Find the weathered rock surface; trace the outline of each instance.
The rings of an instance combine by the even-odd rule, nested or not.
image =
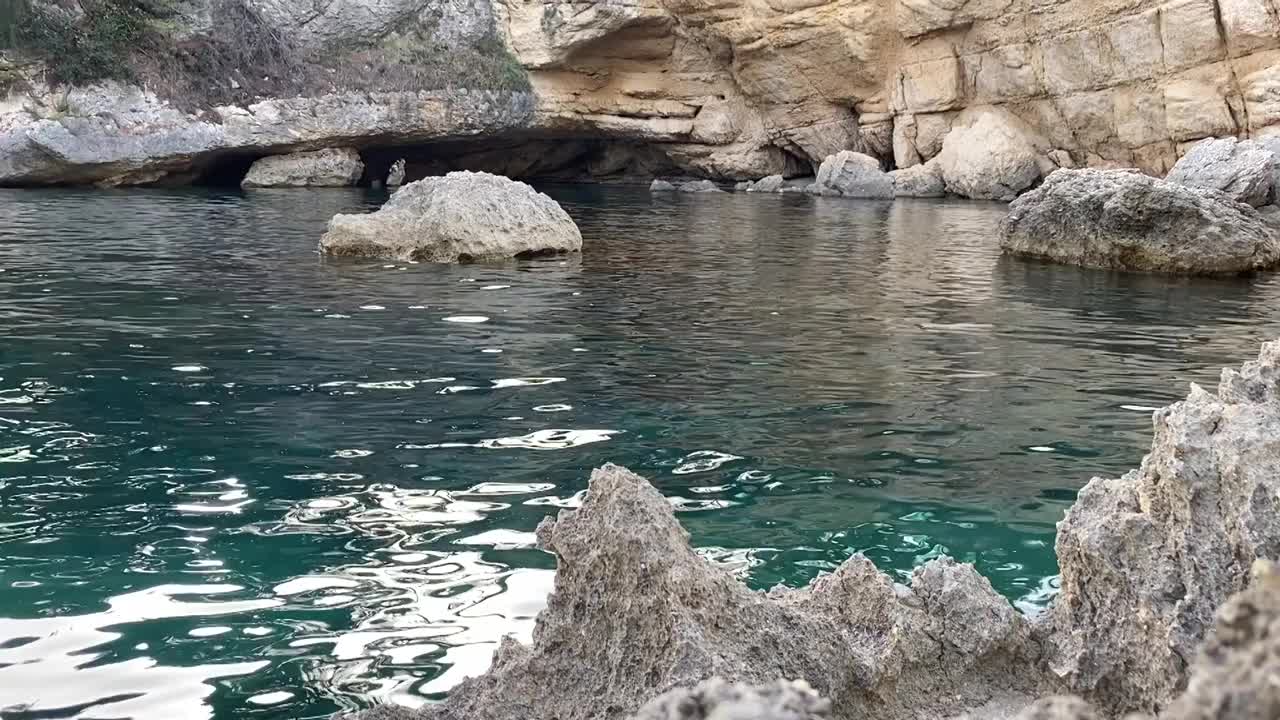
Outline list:
[[[343,187],[356,185],[364,171],[364,165],[357,151],[352,148],[331,148],[317,151],[268,156],[255,161],[241,183],[242,187]]]
[[[694,181],[688,181],[680,184],[677,188],[680,192],[689,193],[718,193],[723,191],[717,184],[709,180],[698,180]]]
[[[1270,268],[1280,263],[1280,242],[1274,229],[1251,207],[1231,201],[1217,192],[1167,183],[1132,171],[1057,170],[1039,188],[1016,199],[999,228],[1002,248],[1009,254],[1089,267],[1185,274],[1235,274]]]
[[[498,648],[491,672],[458,685],[444,703],[426,709],[427,717],[454,720],[526,720],[531,717],[602,720],[628,717],[659,694],[717,676],[748,684],[771,683],[779,677],[803,679],[831,702],[836,717],[923,718],[947,709],[982,705],[996,692],[1025,691],[1034,685],[1035,648],[1026,622],[972,567],[941,558],[915,571],[910,588],[896,584],[864,557],[856,556],[806,589],[754,593],[724,571],[696,555],[666,499],[643,479],[619,467],[607,466],[593,473],[584,505],[538,527],[539,546],[556,553],[558,567],[555,588],[535,628],[531,647],[507,640]]]
[[[678,189],[673,183],[659,179],[654,179],[649,186],[649,192],[674,192]]]
[[[1027,125],[1003,110],[982,108],[962,113],[945,139],[936,160],[947,191],[967,198],[997,200],[1012,200],[1041,179],[1045,148],[1038,147],[1034,134]]]
[[[580,251],[583,237],[569,215],[553,200],[521,182],[485,173],[455,172],[442,177],[433,177],[403,185],[380,210],[370,214],[340,214],[333,217],[320,243],[321,251],[332,256],[372,257],[435,262],[490,261],[535,254]]]
[[[810,192],[820,195],[875,199],[892,199],[894,195],[893,179],[881,169],[879,161],[865,154],[849,151],[842,151],[823,160]]]
[[[926,163],[908,168],[890,171],[895,196],[904,197],[942,197],[946,195],[946,184],[936,158]]]
[[[1273,562],[1257,561],[1249,588],[1231,599],[1217,614],[1214,632],[1209,635],[1192,669],[1192,676],[1186,692],[1160,716],[1168,720],[1271,720],[1280,716],[1280,610],[1280,573]]]
[[[378,709],[365,716],[378,719],[505,720],[552,717],[562,720],[699,718],[767,720],[824,717],[826,697],[836,719],[1094,720],[1162,709],[1161,720],[1272,720],[1280,705],[1280,575],[1260,559],[1280,556],[1280,340],[1263,345],[1257,360],[1223,372],[1216,394],[1193,385],[1187,399],[1155,413],[1152,449],[1140,468],[1119,479],[1093,479],[1058,528],[1061,592],[1049,610],[1030,625],[970,567],[942,557],[914,570],[910,588],[896,583],[858,555],[804,589],[753,592],[695,554],[666,500],[642,478],[613,465],[595,471],[582,507],[539,525],[538,544],[557,556],[556,586],[527,646],[510,639],[501,644],[489,674],[463,681],[445,702],[417,711]],[[1214,608],[1248,585],[1216,615]]]
[[[1231,199],[1257,207],[1271,203],[1275,198],[1274,183],[1280,168],[1280,162],[1269,147],[1260,142],[1248,140],[1240,141],[1233,137],[1205,140],[1195,144],[1174,166],[1165,179],[1171,183],[1220,191]]]
[[[780,192],[785,182],[785,178],[779,174],[765,177],[753,182],[749,183],[745,189],[746,192],[754,192],[769,193]]]
[[[803,681],[777,681],[760,685],[747,685],[727,682],[719,678],[713,678],[690,688],[677,688],[662,695],[645,705],[632,720],[819,720],[830,717],[830,701],[821,697]]]
[[[1139,468],[1117,479],[1095,478],[1085,487],[1059,527],[1056,548],[1062,573],[1060,594],[1046,618],[1045,637],[1048,668],[1070,688],[1109,712],[1136,711],[1152,713],[1170,700],[1187,682],[1190,662],[1212,625],[1215,611],[1229,596],[1245,587],[1251,565],[1259,558],[1280,558],[1280,356],[1280,342],[1265,343],[1256,361],[1245,363],[1240,370],[1224,369],[1216,394],[1193,385],[1187,399],[1155,412],[1152,449]]]

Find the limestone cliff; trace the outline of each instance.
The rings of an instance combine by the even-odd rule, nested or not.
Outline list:
[[[846,148],[872,154],[889,166],[908,168],[940,154],[952,127],[990,106],[1041,155],[1041,166],[1134,166],[1162,175],[1193,140],[1211,136],[1280,133],[1280,9],[1268,0],[481,0],[148,0],[167,9],[156,37],[129,48],[140,69],[119,83],[60,85],[47,71],[39,47],[20,49],[0,71],[10,90],[0,109],[0,183],[99,182],[115,183],[186,182],[229,157],[248,157],[340,144],[356,146],[388,167],[399,149],[451,168],[487,169],[522,176],[574,172],[586,177],[675,173],[737,179],[812,173],[824,157]],[[76,18],[70,0],[29,0]],[[489,77],[511,71],[525,75],[519,83],[490,83]],[[235,44],[241,36],[261,38],[248,52]]]

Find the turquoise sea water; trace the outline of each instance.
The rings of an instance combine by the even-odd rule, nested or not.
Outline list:
[[[977,564],[998,589],[1032,613],[1053,594],[1053,525],[1091,475],[1120,473],[1138,462],[1149,439],[1150,412],[1247,357],[1279,329],[1277,279],[1187,280],[1096,272],[1000,259],[993,234],[1003,206],[960,202],[869,202],[759,195],[653,197],[629,188],[548,187],[582,226],[588,247],[581,257],[464,267],[321,261],[314,245],[332,213],[376,207],[383,197],[358,191],[162,192],[7,191],[0,194],[0,709],[2,718],[304,718],[388,700],[415,705],[441,696],[463,676],[483,671],[495,643],[507,632],[526,637],[552,583],[553,559],[531,546],[537,521],[579,501],[590,468],[611,460],[645,474],[670,498],[699,548],[756,587],[802,584],[859,551],[898,575],[943,552]]]

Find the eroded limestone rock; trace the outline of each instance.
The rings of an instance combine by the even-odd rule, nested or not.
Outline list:
[[[690,688],[678,688],[665,693],[647,704],[634,716],[633,720],[821,720],[830,717],[830,701],[820,697],[806,682],[781,680],[759,685],[731,683],[719,678],[713,678]]]
[[[1187,186],[1217,190],[1233,200],[1257,207],[1271,203],[1275,195],[1273,186],[1280,163],[1270,148],[1260,142],[1248,140],[1240,141],[1233,137],[1203,140],[1193,146],[1174,166],[1165,179],[1169,182]]]
[[[659,179],[654,179],[649,186],[649,192],[674,192],[678,189],[673,183]]]
[[[937,160],[947,191],[967,198],[1011,201],[1040,180],[1045,156],[1040,142],[1026,124],[1001,109],[983,108],[962,113],[946,136]]]
[[[1049,669],[1070,688],[1110,712],[1153,712],[1169,702],[1188,680],[1189,665],[1213,624],[1214,613],[1230,595],[1244,587],[1255,559],[1280,557],[1280,343],[1266,342],[1256,360],[1223,372],[1216,394],[1193,385],[1187,399],[1155,412],[1152,447],[1140,468],[1116,479],[1095,478],[1083,490],[1059,527],[1056,548],[1062,575],[1061,589],[1043,628]],[[1211,660],[1235,642],[1228,635],[1207,645]],[[1210,686],[1227,679],[1224,669],[1217,680],[1200,683],[1198,692],[1224,691]],[[1258,691],[1277,698],[1275,687]],[[1246,674],[1238,682],[1253,682]]]
[[[815,194],[874,199],[892,199],[894,195],[893,179],[881,169],[879,161],[865,154],[849,151],[842,151],[823,160],[813,185],[809,191]]]
[[[894,170],[890,172],[895,196],[906,197],[942,197],[946,195],[946,184],[936,158],[927,163],[903,169]]]
[[[1275,232],[1252,207],[1231,201],[1217,192],[1167,183],[1133,171],[1068,170],[1056,170],[1040,187],[1015,200],[999,228],[1002,248],[1009,254],[1089,267],[1186,274],[1235,274],[1271,268],[1280,263],[1280,243]]]
[[[582,250],[582,237],[575,223],[555,201],[523,183],[486,173],[454,172],[442,177],[430,177],[402,186],[381,209],[371,214],[335,214],[319,244],[323,253],[333,256],[373,257],[434,262],[489,261],[528,255]]]
[[[745,189],[748,192],[772,193],[781,191],[786,178],[779,174],[775,174],[760,179],[749,184]]]
[[[509,640],[498,648],[491,671],[458,685],[444,703],[426,708],[426,717],[444,720],[527,720],[534,717],[567,720],[609,720],[627,717],[662,693],[718,676],[749,684],[770,683],[780,677],[804,680],[831,702],[834,717],[876,717],[888,720],[945,716],[959,708],[980,706],[996,694],[1027,693],[1034,687],[1037,646],[1031,641],[1028,623],[971,566],[940,558],[916,570],[909,588],[896,584],[863,556],[856,556],[806,589],[755,592],[697,555],[665,498],[641,477],[613,465],[594,471],[582,508],[545,521],[538,530],[539,545],[557,555],[556,586],[535,628],[531,647]]]
[[[404,183],[406,171],[406,161],[402,158],[397,160],[392,164],[385,181],[386,187],[398,187]]]
[[[245,188],[276,187],[345,187],[354,185],[360,180],[365,165],[354,148],[328,148],[315,151],[268,156],[254,162],[241,184]]]
[[[677,188],[680,192],[689,193],[718,193],[723,191],[717,184],[710,180],[702,180],[688,181],[680,184]]]

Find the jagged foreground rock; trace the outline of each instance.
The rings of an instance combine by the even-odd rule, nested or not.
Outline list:
[[[1061,570],[1061,591],[1042,627],[1048,669],[1072,689],[1111,711],[1154,711],[1169,701],[1186,681],[1189,663],[1212,624],[1215,611],[1233,593],[1244,587],[1250,567],[1258,558],[1280,558],[1280,341],[1265,343],[1258,358],[1238,370],[1224,369],[1216,394],[1194,385],[1185,400],[1155,412],[1152,450],[1137,469],[1118,479],[1095,478],[1085,487],[1059,527],[1056,549]]]
[[[333,256],[389,258],[404,261],[451,262],[491,261],[536,254],[581,251],[582,238],[578,227],[558,203],[523,183],[486,173],[454,172],[442,177],[428,178],[402,186],[379,211],[367,214],[335,214],[319,244],[323,253]]]
[[[509,639],[500,645],[489,673],[460,683],[445,702],[418,712],[384,708],[370,712],[370,718],[424,717],[439,720],[564,720],[697,718],[771,720],[820,717],[825,708],[800,687],[776,684],[778,679],[802,680],[827,699],[835,719],[994,720],[1021,714],[1024,720],[1093,720],[1100,715],[1167,710],[1169,720],[1262,720],[1280,703],[1280,579],[1264,579],[1226,609],[1185,696],[1168,706],[1187,684],[1191,664],[1224,600],[1248,584],[1250,566],[1280,552],[1280,344],[1272,341],[1239,370],[1224,370],[1216,395],[1194,385],[1187,399],[1155,413],[1155,439],[1142,467],[1118,479],[1093,479],[1060,526],[1057,546],[1062,575],[1061,592],[1048,612],[1032,626],[971,567],[942,557],[914,570],[910,587],[898,585],[859,555],[805,589],[753,592],[694,553],[668,502],[642,478],[614,465],[594,471],[584,505],[539,525],[539,545],[557,556],[556,588],[536,623],[531,647]],[[739,701],[751,697],[780,710],[751,714]],[[735,685],[697,683],[716,677],[731,679]],[[1083,699],[1033,698],[1075,692]]]
[[[1161,181],[1134,171],[1061,170],[1052,173],[1041,186],[1015,200],[999,227],[1002,249],[1009,254],[1087,267],[1182,274],[1237,274],[1273,268],[1280,262],[1280,236],[1252,207],[1231,200],[1218,192]]]

